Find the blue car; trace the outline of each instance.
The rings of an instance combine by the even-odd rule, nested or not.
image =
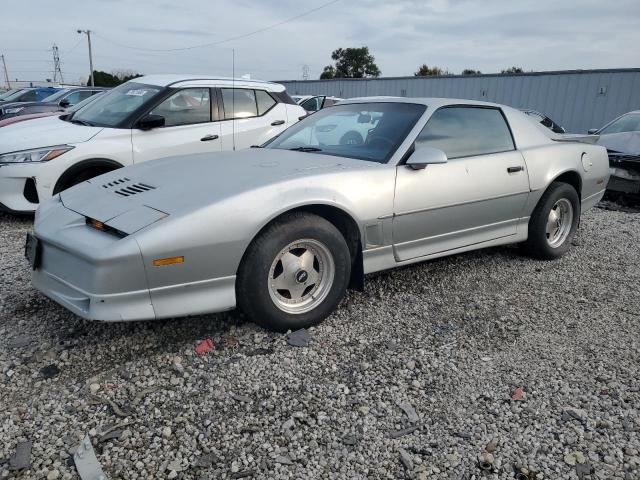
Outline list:
[[[38,102],[62,89],[55,87],[31,87],[18,90],[10,95],[4,97],[0,100],[0,104],[19,102]]]

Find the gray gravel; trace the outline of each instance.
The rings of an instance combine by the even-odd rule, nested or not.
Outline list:
[[[30,221],[0,217],[0,478],[77,478],[70,457],[87,432],[109,478],[261,478],[510,479],[520,472],[520,479],[640,479],[640,319],[639,214],[594,209],[583,216],[580,233],[570,254],[556,262],[542,262],[520,257],[516,247],[496,248],[434,261],[370,277],[364,293],[350,293],[334,316],[312,330],[309,346],[292,347],[284,336],[263,331],[234,313],[146,323],[104,324],[84,322],[32,290],[21,249]],[[17,446],[23,454],[30,445],[30,468],[12,471]],[[210,354],[196,355],[194,347],[209,337],[216,346]]]

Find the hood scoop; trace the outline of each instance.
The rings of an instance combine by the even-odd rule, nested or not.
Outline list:
[[[156,189],[156,187],[144,183],[131,181],[128,177],[124,177],[119,179],[106,183],[101,186],[105,189],[110,190],[114,193],[123,197],[127,197],[146,192],[147,191]]]

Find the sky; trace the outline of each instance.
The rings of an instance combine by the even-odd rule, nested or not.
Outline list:
[[[411,76],[423,62],[458,74],[467,67],[491,74],[514,65],[529,71],[640,67],[640,0],[597,1],[593,0],[379,0],[262,0],[82,0],[30,0],[21,2],[13,0],[2,8],[2,28],[0,32],[0,53],[4,54],[10,79],[40,81],[53,76],[52,44],[59,47],[64,80],[71,83],[88,76],[87,36],[76,33],[78,29],[91,29],[95,70],[131,70],[142,73],[186,73],[229,76],[249,74],[253,78],[272,80],[300,79],[307,64],[310,79],[318,78],[324,66],[331,63],[330,53],[337,48],[368,46],[384,76]],[[257,30],[261,32],[230,41],[225,41]],[[166,52],[217,42],[219,44]],[[286,23],[268,28],[293,17],[298,17]]]

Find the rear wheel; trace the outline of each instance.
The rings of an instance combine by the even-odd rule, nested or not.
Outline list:
[[[580,202],[576,190],[569,184],[554,181],[543,195],[531,216],[529,223],[528,239],[523,246],[526,252],[533,257],[544,259],[555,259],[563,255],[568,251],[579,222],[580,212]]]
[[[286,216],[270,225],[250,246],[239,269],[236,289],[238,305],[254,322],[266,328],[279,331],[294,330],[314,325],[320,322],[333,311],[344,296],[350,275],[351,259],[348,247],[340,231],[326,219],[309,213],[297,212]]]

